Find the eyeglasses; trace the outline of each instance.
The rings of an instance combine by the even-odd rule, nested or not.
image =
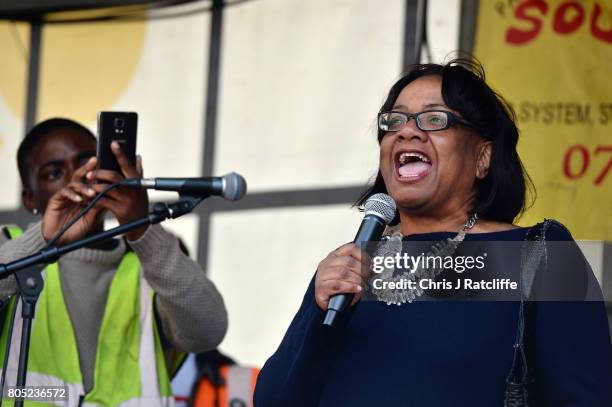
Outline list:
[[[378,128],[382,131],[398,131],[409,122],[410,119],[415,119],[417,128],[423,131],[438,131],[448,129],[454,123],[459,123],[473,128],[472,124],[447,111],[437,110],[432,110],[411,114],[398,111],[383,112],[378,114]]]

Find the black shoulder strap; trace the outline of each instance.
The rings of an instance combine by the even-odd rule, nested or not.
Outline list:
[[[550,224],[550,220],[545,220],[545,222],[539,223],[528,230],[521,252],[521,285],[522,301],[527,301],[531,299],[533,285],[538,270],[542,270],[546,268],[547,257],[546,240],[545,238],[547,229]]]
[[[534,379],[529,374],[527,354],[533,352],[527,352],[526,345],[528,322],[532,313],[532,289],[538,270],[545,269],[547,260],[546,237],[547,228],[554,221],[546,220],[529,229],[522,247],[520,271],[521,277],[521,296],[516,336],[514,346],[513,364],[506,380],[506,390],[504,406],[509,407],[525,407],[529,405],[528,387]]]

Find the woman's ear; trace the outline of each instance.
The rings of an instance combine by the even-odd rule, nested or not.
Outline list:
[[[481,143],[478,147],[477,159],[476,164],[476,178],[482,180],[487,176],[490,166],[491,155],[492,145],[493,141],[486,141]]]

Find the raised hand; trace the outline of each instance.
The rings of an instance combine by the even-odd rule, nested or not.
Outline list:
[[[71,220],[85,207],[96,194],[96,191],[89,185],[84,182],[86,174],[94,169],[97,162],[95,157],[92,157],[86,164],[76,170],[73,174],[70,183],[65,186],[54,194],[50,199],[45,210],[42,225],[42,233],[45,240],[49,241]],[[73,241],[85,236],[102,221],[102,213],[104,208],[96,205],[81,219],[69,228],[55,244],[62,245]]]
[[[127,187],[119,187],[108,192],[105,197],[100,200],[97,206],[110,210],[116,218],[120,225],[144,217],[148,212],[148,196],[146,190]],[[141,178],[143,173],[142,166],[142,160],[140,156],[137,157],[136,167],[131,164],[121,149],[118,143],[114,141],[110,146],[119,164],[122,173],[120,174],[114,171],[101,169],[88,171],[86,175],[87,179],[91,182],[102,182],[100,183],[95,183],[92,188],[98,193],[105,189],[108,183],[115,183],[127,178]],[[146,226],[127,233],[126,236],[129,240],[136,240],[142,236],[146,230]]]
[[[355,294],[351,305],[355,304],[361,297],[362,288],[370,268],[370,261],[368,256],[354,243],[348,243],[333,251],[324,259],[318,265],[315,281],[315,299],[319,307],[323,310],[327,309],[330,297],[334,295],[344,293],[348,294],[352,293]]]

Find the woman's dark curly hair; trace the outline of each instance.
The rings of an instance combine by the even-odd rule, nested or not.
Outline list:
[[[515,114],[507,102],[486,84],[484,71],[479,62],[474,59],[465,59],[457,58],[443,65],[435,64],[420,64],[411,66],[406,74],[401,77],[391,88],[380,112],[391,111],[402,89],[413,81],[424,76],[435,75],[442,77],[442,96],[447,106],[460,113],[463,118],[473,124],[478,134],[485,139],[493,141],[489,171],[484,179],[477,181],[477,193],[471,209],[483,219],[510,223],[526,209],[527,189],[535,194],[535,188],[524,168],[516,150],[519,134],[515,122]],[[371,195],[378,193],[388,193],[379,168],[374,182],[355,202],[355,206],[362,206]],[[378,130],[378,139],[379,145],[385,135],[384,131]],[[391,225],[399,223],[397,214]]]

